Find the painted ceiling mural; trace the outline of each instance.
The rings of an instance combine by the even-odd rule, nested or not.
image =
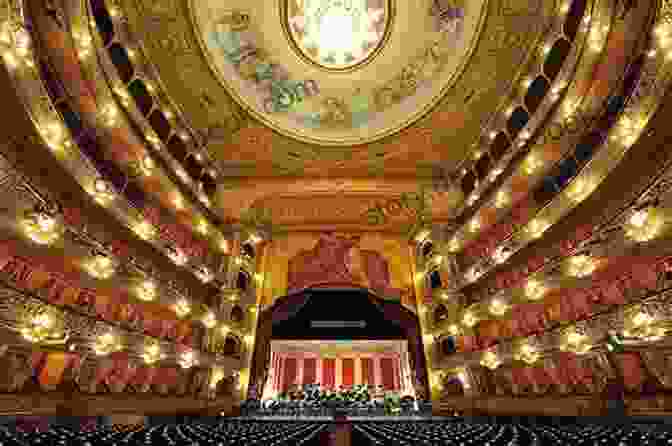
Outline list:
[[[441,14],[434,14],[430,5],[419,5],[393,0],[283,0],[272,7],[251,9],[243,0],[231,0],[224,6],[197,7],[195,13],[210,60],[226,87],[238,101],[266,124],[280,132],[311,143],[331,145],[345,145],[373,140],[402,128],[423,115],[441,96],[444,89],[451,84],[475,35],[483,1],[470,2],[468,7],[454,5],[443,9]],[[418,38],[403,39],[410,31]]]

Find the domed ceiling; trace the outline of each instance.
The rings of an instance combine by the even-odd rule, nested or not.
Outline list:
[[[368,208],[432,185],[447,172],[452,173],[481,143],[487,124],[519,94],[520,79],[538,56],[537,46],[556,19],[553,12],[560,8],[554,1],[490,0],[420,0],[413,2],[394,0],[255,0],[138,2],[121,0],[129,22],[170,95],[202,139],[221,173],[216,203],[220,216],[234,221],[251,208],[264,208],[277,218],[323,224],[327,219],[360,226]],[[431,211],[436,221],[448,221],[462,198],[460,190],[451,185],[431,194],[442,203]]]
[[[426,0],[420,4],[393,0],[280,0],[270,6],[253,8],[248,0],[192,2],[192,10],[207,58],[222,84],[237,102],[262,122],[280,133],[309,143],[346,146],[370,142],[395,132],[415,121],[430,109],[454,81],[476,37],[484,1],[470,2],[468,6],[448,8],[442,18],[430,15],[431,2]]]

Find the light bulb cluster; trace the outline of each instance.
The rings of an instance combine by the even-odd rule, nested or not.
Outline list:
[[[57,327],[54,317],[45,312],[43,312],[29,319],[20,330],[22,337],[32,343],[58,344],[65,343],[68,337],[61,328]]]
[[[590,276],[594,272],[596,268],[596,263],[591,256],[587,255],[577,255],[570,258],[569,261],[568,273],[573,276],[578,278],[582,278]]]
[[[463,316],[463,321],[464,325],[468,327],[472,327],[476,325],[478,323],[478,319],[476,317],[473,313],[468,311]]]
[[[180,298],[173,304],[173,308],[176,314],[180,317],[184,317],[190,313],[191,311],[191,306],[189,302],[184,298]]]
[[[644,208],[632,214],[626,226],[626,236],[629,238],[638,242],[644,242],[649,241],[655,238],[659,235],[664,224],[663,218],[652,208]]]
[[[157,296],[157,288],[155,283],[150,280],[146,280],[139,284],[136,289],[136,293],[138,298],[144,301],[153,301]]]
[[[22,222],[22,225],[26,236],[36,243],[46,245],[52,244],[63,235],[65,229],[59,218],[55,215],[42,211],[37,211],[27,212]]]
[[[501,365],[501,361],[498,357],[497,354],[491,351],[486,351],[483,355],[480,362],[481,365],[493,370],[497,368]]]
[[[495,264],[501,264],[505,262],[512,254],[512,249],[508,246],[498,246],[495,250],[492,255],[492,259]]]
[[[116,271],[117,263],[112,258],[105,254],[101,253],[95,253],[88,261],[83,264],[84,269],[86,270],[88,274],[95,278],[103,280],[112,277]]]
[[[533,347],[529,344],[525,343],[519,349],[515,356],[515,359],[522,361],[528,364],[533,364],[538,361],[540,357],[540,353]]]
[[[215,315],[213,312],[209,311],[203,316],[202,321],[203,325],[204,324],[206,328],[210,329],[214,328],[217,324],[217,320]]]
[[[642,311],[640,311],[632,317],[629,329],[624,330],[623,335],[627,338],[637,338],[644,341],[651,342],[655,342],[660,340],[665,336],[667,331],[665,327],[658,324],[654,317],[647,313]]]
[[[179,365],[184,369],[188,369],[198,364],[198,360],[197,359],[196,354],[193,350],[184,351],[180,356],[178,360]]]
[[[533,300],[538,300],[543,297],[547,290],[544,284],[536,279],[531,279],[527,281],[525,288],[525,294],[528,299]]]
[[[149,364],[153,364],[165,358],[165,354],[161,350],[159,343],[151,343],[146,345],[142,356],[145,363]]]
[[[195,273],[198,278],[204,283],[208,283],[212,281],[214,279],[214,275],[210,269],[208,267],[204,266],[200,266],[200,267],[196,269]]]
[[[93,347],[94,353],[99,356],[103,356],[115,352],[121,351],[123,347],[118,338],[118,337],[111,333],[107,333],[98,337]]]
[[[489,312],[494,315],[497,316],[501,316],[505,314],[509,307],[509,306],[500,300],[495,298],[491,302],[489,306]]]
[[[592,349],[592,345],[590,344],[589,339],[586,335],[583,335],[575,331],[569,331],[565,338],[565,342],[562,344],[560,346],[561,351],[567,351],[572,352],[578,354],[584,354],[588,352]]]
[[[93,181],[89,191],[93,197],[95,201],[102,205],[106,205],[110,203],[115,197],[115,193],[113,188],[110,183],[101,178],[98,178]]]

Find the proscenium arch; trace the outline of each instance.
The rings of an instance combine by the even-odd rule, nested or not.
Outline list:
[[[278,298],[273,305],[260,313],[256,332],[254,349],[250,369],[250,385],[255,384],[261,389],[266,379],[270,357],[270,342],[273,337],[273,327],[296,317],[299,312],[314,299],[334,297],[340,293],[341,300],[345,295],[362,305],[368,305],[376,309],[382,319],[395,325],[399,328],[401,335],[400,339],[406,338],[411,369],[415,371],[416,381],[416,390],[422,390],[426,397],[429,398],[429,385],[426,361],[418,316],[397,302],[391,302],[380,298],[367,289],[360,288],[332,289],[307,289]],[[329,308],[325,307],[324,319],[329,320]],[[367,339],[376,339],[374,334]],[[418,384],[423,389],[418,389]]]

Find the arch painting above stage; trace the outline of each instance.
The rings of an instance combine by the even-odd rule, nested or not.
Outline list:
[[[303,249],[297,254],[289,259],[287,282],[287,292],[291,293],[308,288],[334,288],[348,286],[357,286],[369,289],[380,297],[401,301],[411,290],[392,286],[389,261],[379,251],[368,249],[361,249],[361,235],[347,236],[330,232],[321,234],[311,249]]]

